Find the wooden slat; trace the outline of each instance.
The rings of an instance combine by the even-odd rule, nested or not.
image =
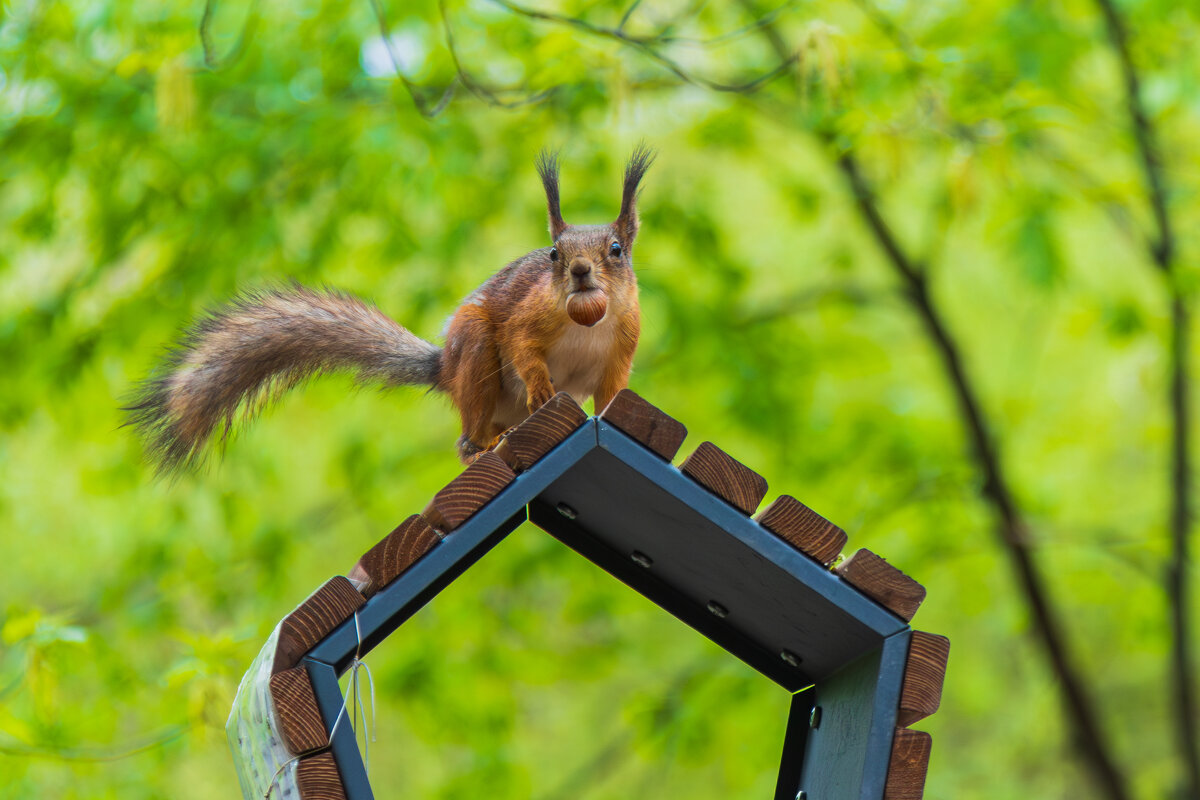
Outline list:
[[[323,585],[281,623],[273,672],[277,673],[295,666],[303,655],[364,603],[365,599],[344,576],[336,576]]]
[[[503,460],[493,452],[484,452],[457,477],[435,495],[423,515],[432,526],[444,532],[450,532],[458,527],[480,509],[515,478],[515,474]]]
[[[323,748],[329,744],[328,736],[316,700],[313,688],[306,668],[302,665],[274,674],[270,680],[270,689],[284,743],[294,756]]]
[[[752,514],[767,493],[767,481],[755,471],[737,461],[711,442],[703,442],[680,466],[681,471],[712,492],[747,514]]]
[[[925,732],[899,728],[895,732],[883,800],[921,800],[923,793],[931,750],[931,736]]]
[[[947,637],[920,631],[912,631],[898,714],[897,726],[906,727],[936,712],[940,704],[946,667],[951,643]]]
[[[559,392],[517,427],[503,438],[494,450],[515,472],[523,471],[531,466],[578,428],[587,420],[587,415],[568,393]]]
[[[629,389],[622,389],[600,413],[599,417],[639,442],[668,461],[673,459],[687,435],[686,427]]]
[[[364,554],[347,577],[359,584],[359,591],[368,599],[401,574],[439,542],[439,537],[423,516],[414,514],[401,523],[398,527]]]
[[[758,523],[782,538],[797,549],[825,565],[831,563],[841,552],[847,541],[847,536],[844,531],[793,497],[783,494],[755,518]]]
[[[301,759],[297,765],[297,782],[302,800],[345,800],[346,796],[333,756],[329,751]]]
[[[835,572],[852,585],[906,621],[910,621],[924,599],[926,592],[924,587],[879,556],[868,550],[861,549],[836,568]]]

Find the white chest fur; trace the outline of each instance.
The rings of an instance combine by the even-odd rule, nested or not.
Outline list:
[[[566,391],[580,404],[596,392],[613,347],[616,333],[615,314],[609,313],[604,319],[591,328],[570,323],[558,340],[552,345],[547,354],[547,365],[556,391]]]

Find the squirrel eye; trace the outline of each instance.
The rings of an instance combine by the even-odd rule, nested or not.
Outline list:
[[[621,256],[622,250],[621,246],[618,242],[614,241],[611,246],[610,250],[612,255],[616,257]]]
[[[557,248],[553,246],[550,251],[549,256],[551,261],[556,261],[558,257]]]

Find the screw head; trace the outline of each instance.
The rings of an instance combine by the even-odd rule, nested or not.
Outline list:
[[[652,566],[653,560],[645,554],[639,551],[635,551],[631,553],[631,559],[635,563],[644,568],[648,568]]]
[[[810,714],[810,728],[814,729],[818,728],[821,720],[822,712],[822,708],[819,706],[814,706]]]
[[[715,616],[722,619],[728,616],[730,610],[715,601],[710,601],[707,605],[707,610]]]
[[[785,649],[780,652],[780,658],[786,663],[793,667],[799,667],[801,660],[797,655],[790,651]]]
[[[806,800],[807,796],[806,792],[803,790],[801,790],[796,793],[795,800]]]
[[[556,509],[562,516],[570,520],[575,520],[578,515],[574,509],[565,503],[558,503]]]

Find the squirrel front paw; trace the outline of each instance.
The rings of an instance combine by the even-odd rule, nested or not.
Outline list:
[[[531,391],[528,396],[527,411],[531,414],[537,410],[554,396],[554,392],[553,387],[546,387],[545,389],[536,391]]]

